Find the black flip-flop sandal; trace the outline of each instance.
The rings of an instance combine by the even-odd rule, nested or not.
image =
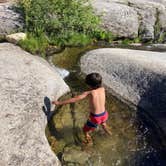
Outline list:
[[[47,118],[48,122],[51,118],[53,114],[53,111],[51,111],[51,101],[47,96],[45,97],[44,98],[44,106],[42,106],[42,109],[46,116],[47,116]]]
[[[51,110],[51,101],[46,95],[44,98],[44,107],[46,108],[46,112],[48,112],[48,114]]]

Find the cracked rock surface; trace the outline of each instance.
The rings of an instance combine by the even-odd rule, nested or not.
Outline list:
[[[23,29],[23,20],[21,18],[20,14],[15,11],[13,4],[13,2],[6,2],[4,3],[0,3],[0,37],[2,37],[6,35],[7,34],[9,34],[20,31]]]

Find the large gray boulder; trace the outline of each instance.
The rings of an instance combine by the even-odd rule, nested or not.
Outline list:
[[[155,5],[154,7],[149,3],[146,2],[148,1],[131,0],[129,3],[129,5],[135,9],[140,17],[139,20],[140,24],[139,31],[140,35],[143,40],[149,40],[154,39],[154,29],[157,18],[156,17],[157,13]]]
[[[53,152],[52,152],[45,135],[45,130],[47,119],[45,115],[42,110],[43,100],[44,97],[47,96],[51,99],[56,99],[65,93],[69,91],[69,89],[62,79],[49,65],[46,61],[41,58],[32,55],[24,51],[18,47],[12,44],[6,43],[0,43],[0,93],[0,122],[1,126],[0,131],[0,165],[9,165],[16,166],[20,165],[27,166],[47,166],[60,165],[59,161]]]
[[[102,21],[102,27],[104,27],[107,31],[111,31],[114,35],[116,35],[120,37],[128,37],[133,38],[138,36],[138,31],[139,25],[137,12],[129,6],[108,1],[95,0],[93,3],[93,5],[98,15],[101,15]]]
[[[159,3],[161,4],[165,6],[166,6],[166,1],[164,0],[148,0],[146,1]]]
[[[134,38],[138,37],[142,39],[144,41],[148,41],[153,40],[159,42],[165,42],[166,38],[166,2],[163,0],[94,0],[93,2],[92,0],[92,5],[96,11],[97,15],[101,15],[102,21],[102,27],[111,32],[121,38],[125,37],[130,38]]]
[[[103,49],[97,49],[89,52],[84,55],[81,59],[81,69],[85,74],[95,71],[101,73],[103,77],[104,84],[111,90],[116,94],[129,101],[136,105],[140,104],[140,99],[141,101],[143,97],[144,102],[142,104],[143,107],[154,108],[158,107],[163,110],[166,109],[166,104],[162,98],[161,103],[157,103],[151,98],[157,99],[159,94],[157,93],[161,85],[162,85],[163,90],[166,90],[165,84],[166,78],[166,53],[153,52],[149,51],[139,51],[137,50],[121,49],[105,48]],[[157,89],[152,89],[156,83],[161,83]],[[151,96],[147,95],[147,91],[152,93]],[[166,92],[163,91],[160,95],[164,94],[162,97],[166,97],[164,95]],[[164,104],[164,108],[163,105],[160,104]]]
[[[5,38],[3,37],[7,34],[11,34],[15,32],[21,31],[23,28],[23,21],[20,14],[14,9],[14,3],[12,2],[7,2],[5,3],[0,3],[0,38]]]
[[[147,41],[153,39],[157,40],[161,40],[161,39],[166,31],[166,21],[164,18],[166,17],[166,13],[165,6],[162,4],[144,0],[129,0],[128,3],[128,5],[134,9],[137,13],[139,17],[139,35],[142,40]]]
[[[132,105],[142,108],[156,120],[166,132],[166,125],[165,120],[166,114],[165,109],[166,111],[166,53],[153,52],[147,51],[143,51],[124,49],[117,49],[105,48],[103,49],[99,49],[88,52],[81,58],[81,69],[83,73],[87,74],[93,72],[99,72],[103,77],[103,82],[110,91],[112,93],[124,101]]]

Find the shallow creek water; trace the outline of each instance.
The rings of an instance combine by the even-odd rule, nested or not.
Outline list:
[[[118,100],[117,98],[112,96],[111,94],[107,94],[106,107],[109,113],[109,117],[108,124],[111,128],[112,132],[112,136],[107,136],[105,133],[104,134],[100,126],[92,135],[93,141],[94,142],[93,146],[82,146],[81,141],[82,143],[83,138],[82,127],[86,121],[88,116],[88,102],[86,99],[74,104],[66,105],[55,109],[54,115],[52,119],[48,124],[46,131],[46,135],[53,151],[57,154],[63,165],[69,165],[110,166],[128,166],[147,165],[152,166],[148,163],[152,164],[155,160],[155,165],[161,165],[161,161],[163,156],[158,151],[162,145],[160,138],[156,134],[156,126],[143,114],[139,110],[132,108]],[[97,48],[96,46],[89,46],[85,48],[67,48],[61,53],[55,55],[52,60],[55,65],[66,69],[70,71],[70,76],[65,79],[66,83],[71,87],[71,93],[62,97],[61,99],[65,99],[77,94],[79,94],[87,88],[83,80],[84,76],[80,73],[79,66],[79,60],[81,56],[85,51]]]

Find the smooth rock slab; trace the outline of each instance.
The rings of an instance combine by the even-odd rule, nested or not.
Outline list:
[[[99,72],[103,77],[103,82],[113,93],[126,100],[129,101],[135,105],[140,106],[144,108],[165,111],[166,107],[166,76],[166,53],[153,52],[147,51],[143,51],[124,49],[117,49],[106,48],[102,49],[99,49],[91,51],[85,54],[81,59],[81,70],[87,74],[93,72]]]
[[[147,51],[143,51],[124,49],[117,49],[106,48],[102,49],[99,49],[88,52],[81,58],[81,71],[86,74],[93,72],[99,72],[103,78],[103,82],[110,92],[124,101],[133,106],[134,105],[142,109],[138,111],[145,116],[146,121],[152,121],[154,126],[156,126],[152,128],[157,128],[158,137],[159,136],[163,145],[166,146],[165,140],[166,138],[166,76],[166,53],[155,52]]]
[[[165,42],[166,22],[166,12],[165,8],[166,6],[166,2],[163,0],[94,0],[93,2],[92,0],[92,5],[95,10],[96,14],[101,16],[102,27],[106,30],[111,32],[116,36],[122,38],[134,38],[138,37],[144,42],[146,42],[152,40],[161,42]]]
[[[17,165],[30,166],[48,166],[59,165],[59,161],[53,152],[52,152],[45,135],[45,130],[47,119],[42,111],[43,99],[46,96],[50,97],[51,99],[60,97],[60,96],[69,91],[69,89],[62,79],[49,65],[46,61],[41,58],[30,54],[24,51],[18,47],[12,44],[6,43],[1,43],[0,46],[0,114],[0,122],[1,126],[0,131],[0,157],[1,165],[5,166],[6,165],[19,166]]]

